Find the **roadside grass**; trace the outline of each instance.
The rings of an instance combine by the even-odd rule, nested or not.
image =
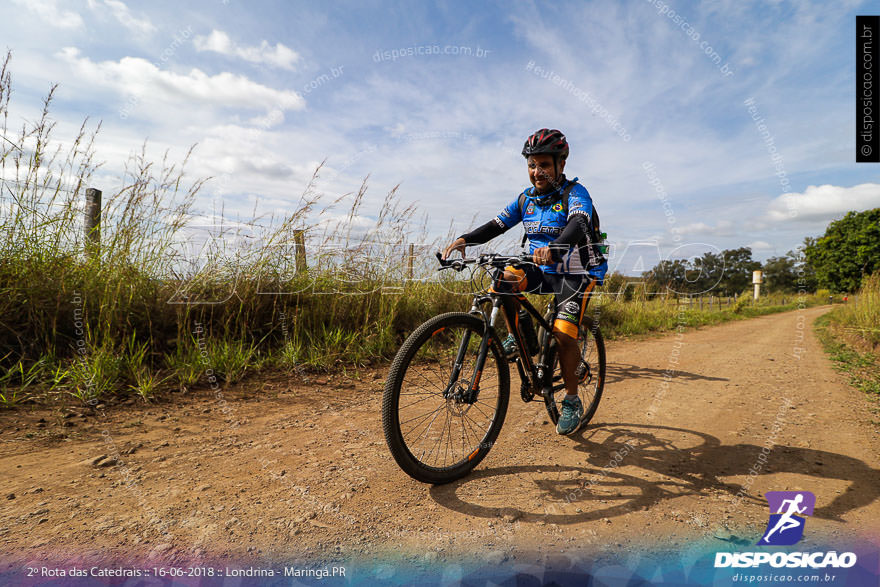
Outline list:
[[[854,302],[836,306],[832,311],[819,318],[815,324],[816,333],[838,371],[846,373],[852,386],[880,401],[880,356],[877,351],[880,346],[880,272],[866,278]]]
[[[820,295],[810,294],[799,297],[793,294],[776,294],[760,298],[756,304],[745,294],[729,305],[717,299],[710,305],[706,297],[701,310],[697,298],[646,299],[626,301],[610,296],[600,296],[595,300],[596,306],[591,306],[586,312],[595,311],[597,305],[600,309],[600,324],[603,334],[610,340],[621,337],[668,332],[683,327],[687,328],[712,325],[730,321],[747,319],[774,313],[790,311],[803,307],[810,307],[826,303],[825,298]]]
[[[0,382],[0,405],[8,407],[45,394],[47,389],[58,390],[79,402],[90,403],[130,394],[149,402],[172,390],[188,391],[207,383],[210,371],[225,383],[233,383],[266,369],[291,372],[341,370],[390,361],[405,337],[427,318],[446,311],[466,311],[471,306],[466,284],[459,282],[398,282],[402,285],[390,287],[387,281],[363,280],[356,283],[358,291],[352,291],[352,284],[316,274],[309,289],[295,284],[296,293],[271,295],[244,293],[255,286],[240,278],[234,287],[237,295],[219,304],[181,307],[162,303],[161,296],[178,293],[170,288],[153,292],[159,299],[142,298],[141,305],[126,305],[128,315],[150,314],[147,335],[140,328],[119,326],[113,335],[108,326],[92,326],[88,313],[83,313],[82,339],[73,343],[65,356],[55,337],[36,361],[19,360]],[[661,334],[682,327],[690,328],[796,309],[799,304],[794,296],[764,298],[756,305],[750,301],[727,305],[704,299],[702,311],[696,299],[634,299],[629,301],[607,294],[594,297],[588,312],[599,311],[600,324],[608,340],[637,335]],[[201,293],[229,297],[217,280]],[[90,296],[102,297],[84,286],[77,290],[87,308]],[[823,303],[822,296],[806,296],[799,302],[804,306]],[[64,314],[54,316],[55,323],[75,318]],[[541,308],[548,298],[532,300]]]
[[[875,353],[868,351],[860,351],[852,343],[847,341],[847,335],[834,325],[833,316],[826,314],[817,319],[815,329],[820,340],[829,356],[835,364],[835,369],[847,374],[851,385],[857,389],[869,394],[880,396],[880,361]]]
[[[880,347],[880,271],[864,278],[862,285],[854,300],[850,303],[837,306],[832,314],[832,321],[852,335],[874,348]]]
[[[206,179],[188,180],[185,170],[191,153],[174,163],[167,153],[153,161],[146,145],[131,157],[120,186],[103,194],[98,246],[87,244],[83,229],[83,201],[100,163],[95,160],[94,147],[99,128],[83,123],[73,141],[58,141],[52,136],[56,126],[50,114],[55,88],[45,98],[41,115],[16,130],[7,126],[11,89],[8,54],[0,70],[0,203],[0,406],[13,406],[32,399],[63,396],[85,404],[132,393],[146,400],[176,388],[185,391],[206,382],[208,372],[229,384],[266,367],[329,369],[380,361],[392,354],[402,334],[414,328],[424,315],[456,307],[457,297],[441,288],[413,282],[427,274],[420,261],[407,259],[408,243],[426,243],[424,224],[414,219],[415,207],[401,204],[395,187],[369,212],[365,211],[366,181],[355,191],[330,200],[319,188],[320,165],[288,216],[256,219],[249,224],[228,221],[221,212],[211,215],[196,211],[193,204]],[[428,243],[409,257],[427,258]],[[362,229],[369,216],[369,230]]]
[[[98,247],[87,246],[82,226],[84,194],[100,165],[93,151],[100,125],[91,129],[85,121],[72,141],[56,141],[50,109],[55,89],[44,100],[42,115],[13,132],[7,125],[11,87],[8,56],[0,71],[0,173],[3,195],[0,211],[0,408],[57,398],[92,404],[116,397],[136,397],[150,402],[173,390],[187,391],[206,383],[212,373],[225,383],[237,382],[263,369],[302,370],[349,369],[390,360],[407,334],[432,315],[471,307],[466,276],[438,275],[432,253],[450,239],[428,240],[425,218],[419,223],[413,206],[403,205],[394,187],[369,214],[365,210],[366,180],[353,192],[331,199],[319,189],[319,165],[290,214],[246,224],[196,212],[194,202],[207,179],[188,180],[186,169],[191,151],[174,163],[167,152],[154,161],[146,144],[130,158],[121,185],[104,193]],[[597,297],[603,331],[610,338],[709,324],[795,308],[795,304],[776,304],[771,296],[754,307],[744,298],[731,307],[695,307],[695,301],[625,300]]]

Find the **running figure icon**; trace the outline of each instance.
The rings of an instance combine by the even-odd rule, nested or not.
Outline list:
[[[771,512],[765,533],[759,541],[758,545],[793,545],[802,538],[805,524],[805,516],[811,516],[815,505],[815,496],[811,492],[805,491],[780,491],[765,493]]]

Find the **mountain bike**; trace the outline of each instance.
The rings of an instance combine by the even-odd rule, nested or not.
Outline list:
[[[508,408],[510,388],[509,358],[505,356],[495,325],[500,311],[506,316],[519,350],[513,359],[520,377],[520,397],[526,403],[540,397],[553,424],[558,423],[559,411],[553,395],[564,388],[551,325],[557,310],[553,295],[542,316],[522,294],[500,294],[490,289],[475,293],[470,311],[445,313],[431,318],[413,331],[396,354],[385,384],[382,407],[384,435],[394,459],[405,472],[418,481],[436,484],[448,483],[466,475],[485,458],[498,437]],[[575,431],[586,425],[595,413],[602,395],[606,370],[604,342],[596,320],[585,315],[579,327],[578,340],[581,361],[576,370],[584,413]],[[470,266],[484,269],[495,284],[501,279],[506,266],[519,267],[533,263],[531,255],[506,256],[497,254],[484,254],[472,259],[444,260],[438,255],[442,269],[461,271]],[[523,332],[514,299],[518,301],[539,326],[537,334],[538,348],[534,358],[528,351],[528,342]]]

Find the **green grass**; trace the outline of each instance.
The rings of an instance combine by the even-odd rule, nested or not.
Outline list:
[[[31,390],[35,382],[41,379],[50,361],[46,358],[33,364],[26,368],[21,360],[0,377],[0,406],[7,407],[13,407],[22,401],[31,398]]]
[[[289,216],[257,219],[255,225],[227,229],[219,220],[197,259],[188,251],[195,199],[206,180],[186,177],[187,153],[182,162],[151,158],[147,145],[129,161],[119,186],[103,186],[100,247],[86,247],[82,230],[84,194],[100,164],[93,157],[98,129],[84,125],[72,140],[56,141],[51,111],[54,87],[45,100],[42,115],[16,130],[7,126],[11,88],[7,57],[0,72],[0,166],[4,203],[0,216],[0,403],[7,407],[55,391],[84,403],[115,395],[135,395],[146,400],[175,387],[184,390],[207,383],[209,369],[224,383],[232,383],[268,366],[327,369],[385,360],[394,353],[403,336],[429,315],[463,305],[461,298],[435,284],[405,283],[409,266],[402,253],[410,242],[426,242],[424,228],[412,230],[414,207],[402,205],[394,188],[376,210],[362,211],[367,184],[331,202],[316,189],[320,166]],[[377,218],[368,232],[352,233],[352,228],[367,215]],[[301,244],[307,242],[308,270],[302,272],[297,255]],[[348,206],[347,219],[326,223],[340,206]],[[418,279],[435,272],[418,261],[413,268]],[[418,249],[424,260],[436,243]],[[388,293],[387,285],[397,286],[398,293]]]
[[[816,333],[829,356],[835,365],[835,369],[848,375],[850,384],[857,389],[869,394],[880,396],[880,361],[875,353],[868,351],[860,351],[835,327],[833,315],[827,314],[816,320],[815,327]]]
[[[414,207],[402,205],[395,188],[383,199],[369,232],[353,233],[351,228],[368,215],[362,208],[368,185],[328,203],[316,186],[321,167],[303,190],[297,208],[283,218],[258,219],[263,224],[226,230],[219,222],[196,263],[186,253],[195,200],[206,180],[187,178],[188,152],[179,163],[165,155],[154,161],[146,145],[132,157],[119,186],[104,186],[99,250],[86,248],[82,231],[84,194],[100,164],[93,157],[98,128],[83,126],[74,140],[56,141],[50,110],[54,89],[47,96],[41,116],[13,132],[7,126],[10,85],[6,59],[0,77],[0,177],[12,180],[2,186],[15,205],[2,208],[0,223],[0,407],[55,395],[86,403],[133,395],[147,402],[172,389],[188,390],[208,383],[211,372],[228,385],[266,368],[328,370],[384,362],[392,357],[405,337],[427,318],[446,311],[468,311],[471,301],[465,276],[438,275],[432,255],[444,239],[419,247],[411,281],[405,252],[410,242],[428,243],[425,221],[415,230]],[[611,337],[672,330],[683,320],[690,327],[793,308],[773,305],[770,298],[754,308],[744,299],[737,308],[687,309],[680,318],[676,304],[636,299],[630,302],[601,300],[602,328]],[[348,206],[347,221],[326,223],[341,206]],[[297,255],[305,241],[309,267],[303,272]]]
[[[782,294],[761,298],[756,305],[748,296],[741,296],[737,302],[727,305],[726,301],[720,304],[717,299],[710,307],[708,298],[704,298],[702,311],[696,299],[656,299],[624,301],[615,299],[607,301],[607,297],[599,297],[587,312],[594,311],[597,304],[600,308],[600,325],[604,334],[610,339],[622,337],[672,331],[682,326],[686,328],[717,324],[729,321],[746,319],[769,314],[794,310],[799,307],[799,299],[790,293],[784,296],[786,303],[780,303],[783,298]],[[806,295],[802,301],[805,307],[817,305],[824,303],[822,296]]]
[[[846,304],[837,306],[832,315],[833,322],[854,336],[875,347],[880,346],[880,272],[864,278],[862,286],[852,300]]]
[[[880,342],[880,273],[864,278],[862,287],[853,301],[843,305],[839,305],[816,321],[815,329],[820,340],[838,370],[847,374],[853,387],[880,399],[880,359],[876,350]]]

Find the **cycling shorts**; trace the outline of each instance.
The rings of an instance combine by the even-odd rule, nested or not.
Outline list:
[[[557,313],[553,328],[573,338],[577,338],[578,328],[589,300],[589,296],[599,281],[596,277],[585,274],[569,274],[545,273],[538,266],[530,265],[521,268],[505,267],[506,271],[516,276],[518,281],[512,282],[500,280],[493,285],[493,291],[504,294],[527,293],[546,295],[554,294],[556,303]]]

